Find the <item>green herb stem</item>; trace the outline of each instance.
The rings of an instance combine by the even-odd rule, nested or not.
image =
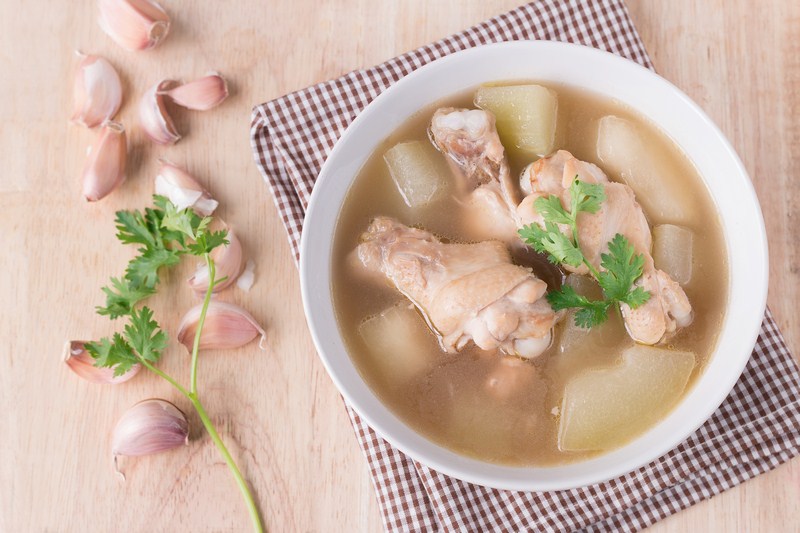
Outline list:
[[[247,483],[218,433],[196,394],[190,393],[188,397],[201,419],[212,440],[219,450],[232,473],[248,507],[254,530],[258,533],[263,533],[264,529],[258,508]]]
[[[214,262],[211,258],[209,253],[205,253],[204,258],[209,271],[209,285],[205,295],[193,344],[191,366],[191,393],[197,394],[197,371],[199,348],[201,334],[205,321],[207,312],[214,289],[216,285],[215,276],[216,271]]]

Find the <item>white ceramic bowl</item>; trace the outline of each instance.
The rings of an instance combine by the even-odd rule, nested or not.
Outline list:
[[[760,328],[766,301],[768,278],[768,260],[766,234],[758,201],[747,173],[728,141],[701,109],[669,82],[635,63],[595,49],[554,42],[513,42],[480,47],[447,56],[415,71],[381,94],[356,118],[334,148],[320,174],[307,209],[301,246],[301,281],[303,302],[312,336],[325,367],[341,393],[371,427],[392,444],[423,464],[463,480],[495,488],[534,491],[569,489],[613,478],[645,465],[676,446],[705,422],[725,399],[745,367]],[[727,243],[730,272],[729,301],[718,345],[703,375],[675,410],[667,418],[630,444],[594,459],[565,466],[545,468],[530,468],[499,466],[461,456],[434,444],[408,427],[378,400],[359,374],[348,355],[337,326],[330,289],[330,264],[334,231],[340,208],[355,175],[376,146],[415,112],[430,103],[485,82],[517,79],[549,81],[583,88],[619,100],[651,119],[682,148],[699,170],[720,213]]]

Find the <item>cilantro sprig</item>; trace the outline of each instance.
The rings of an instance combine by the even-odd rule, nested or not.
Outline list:
[[[245,500],[256,532],[263,532],[263,526],[259,511],[248,485],[201,403],[197,388],[197,370],[200,338],[213,291],[225,278],[216,278],[216,269],[211,253],[215,248],[228,243],[226,231],[214,231],[210,229],[211,217],[200,217],[190,209],[179,209],[166,198],[155,195],[153,199],[154,206],[141,211],[118,211],[115,220],[118,240],[125,244],[136,245],[138,253],[128,264],[123,277],[111,277],[109,285],[101,288],[106,298],[105,305],[95,308],[98,314],[114,319],[127,316],[128,321],[122,331],[94,342],[84,343],[85,348],[94,360],[95,366],[113,368],[115,376],[123,375],[138,363],[166,380],[192,403],[202,422],[232,473]],[[184,254],[203,258],[209,270],[209,284],[203,302],[192,351],[190,385],[185,387],[156,366],[168,344],[168,337],[154,318],[153,310],[145,306],[137,308],[138,304],[155,293],[160,281],[160,271],[178,264]]]
[[[601,261],[599,270],[585,257],[580,247],[577,224],[578,215],[583,212],[593,214],[601,208],[605,195],[602,185],[583,182],[575,177],[569,189],[569,209],[564,207],[560,198],[554,194],[534,200],[534,207],[543,220],[544,224],[534,223],[523,227],[518,232],[522,240],[538,252],[546,254],[549,260],[556,264],[564,264],[577,268],[585,265],[602,289],[603,300],[591,300],[577,293],[573,287],[566,285],[559,290],[548,293],[547,298],[554,310],[576,309],[574,319],[577,326],[588,329],[601,324],[607,320],[609,310],[624,303],[635,309],[650,299],[650,293],[634,283],[642,274],[645,260],[643,254],[636,254],[633,245],[621,234],[616,234],[608,244],[608,253],[601,254]]]

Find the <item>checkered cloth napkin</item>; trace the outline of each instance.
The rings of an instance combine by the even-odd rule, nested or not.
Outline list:
[[[517,492],[497,490],[469,484],[444,475],[409,458],[377,435],[351,408],[347,408],[362,449],[368,461],[386,529],[390,531],[620,531],[634,531],[773,468],[800,452],[800,372],[768,310],[751,360],[729,397],[706,424],[675,449],[644,467],[607,482],[573,490],[553,492]],[[322,164],[344,129],[371,100],[392,84],[420,66],[453,52],[491,42],[518,40],[556,40],[574,42],[606,50],[653,68],[621,0],[539,0],[366,70],[359,70],[254,107],[251,134],[255,159],[283,219],[296,260],[306,206]]]

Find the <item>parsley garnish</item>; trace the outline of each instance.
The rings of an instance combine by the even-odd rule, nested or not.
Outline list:
[[[579,294],[570,286],[564,286],[559,290],[548,293],[547,298],[554,310],[577,308],[574,319],[577,326],[587,329],[605,322],[609,309],[624,303],[635,309],[650,299],[650,293],[641,287],[634,287],[635,281],[643,274],[644,256],[636,253],[633,246],[622,234],[616,234],[608,244],[608,253],[601,254],[600,272],[582,254],[578,237],[577,218],[581,212],[596,213],[605,199],[603,185],[584,183],[576,178],[570,187],[570,209],[565,209],[559,197],[552,195],[536,199],[533,206],[543,219],[545,226],[535,223],[522,227],[518,233],[525,242],[538,252],[547,254],[549,260],[556,264],[565,264],[576,268],[585,265],[602,289],[604,298],[600,300],[591,300]]]

